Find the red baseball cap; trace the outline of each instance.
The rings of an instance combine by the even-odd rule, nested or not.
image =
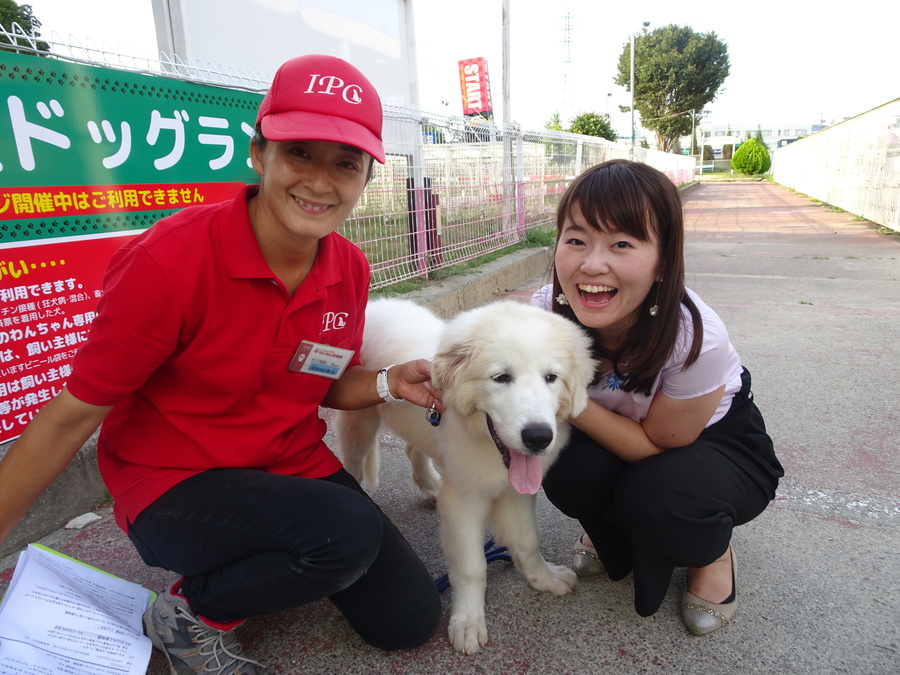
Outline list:
[[[383,164],[385,159],[382,137],[383,112],[379,96],[371,82],[356,68],[342,59],[326,55],[305,55],[289,60],[280,67],[259,109],[256,121],[266,139],[277,141],[298,140],[320,140],[338,142],[356,147],[372,155],[374,159]]]

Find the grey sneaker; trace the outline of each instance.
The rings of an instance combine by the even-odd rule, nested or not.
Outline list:
[[[185,598],[174,593],[170,589],[160,595],[143,616],[145,629],[154,646],[165,654],[169,662],[171,675],[264,675],[265,670],[260,663],[241,655],[241,647],[233,631],[221,631],[204,624],[191,610]]]

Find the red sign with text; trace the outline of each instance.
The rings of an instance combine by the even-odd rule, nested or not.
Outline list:
[[[135,230],[113,234],[36,240],[32,242],[12,243],[0,246],[0,443],[18,436],[40,408],[60,391],[71,372],[73,359],[77,350],[86,339],[101,295],[106,265],[117,248],[143,232]],[[90,186],[59,186],[35,188],[0,188],[0,223],[18,218],[39,216],[48,218],[145,210],[149,208],[175,209],[230,199],[242,185],[236,182],[219,183],[186,183],[174,186],[161,184]]]
[[[84,240],[55,243],[51,241],[5,248],[0,253],[0,439],[5,440],[18,436],[41,406],[59,393],[70,373],[75,352],[86,339],[96,311],[96,305],[101,294],[105,265],[97,265],[98,260],[107,261],[119,247],[141,232],[131,232],[124,236],[96,237]]]
[[[493,111],[487,61],[482,57],[458,61],[464,115],[471,116],[479,115],[490,120],[493,116]]]

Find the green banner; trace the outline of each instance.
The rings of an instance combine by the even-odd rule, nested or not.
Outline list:
[[[76,64],[32,56],[2,53],[0,59],[0,243],[145,228],[161,217],[188,205],[221,200],[234,191],[234,184],[254,181],[255,174],[249,164],[248,144],[262,94]],[[223,194],[223,184],[232,184]]]

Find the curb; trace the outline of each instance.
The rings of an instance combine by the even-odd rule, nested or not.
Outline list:
[[[551,247],[521,249],[484,265],[467,274],[457,275],[435,283],[429,287],[404,294],[403,297],[426,307],[442,318],[448,319],[463,311],[483,305],[513,290],[532,278],[548,273],[551,260]]]
[[[109,495],[100,475],[97,463],[96,432],[79,451],[63,472],[38,498],[0,547],[0,559],[17,551],[62,527],[75,517],[94,510],[108,502]],[[2,455],[11,447],[11,442],[2,449]]]

